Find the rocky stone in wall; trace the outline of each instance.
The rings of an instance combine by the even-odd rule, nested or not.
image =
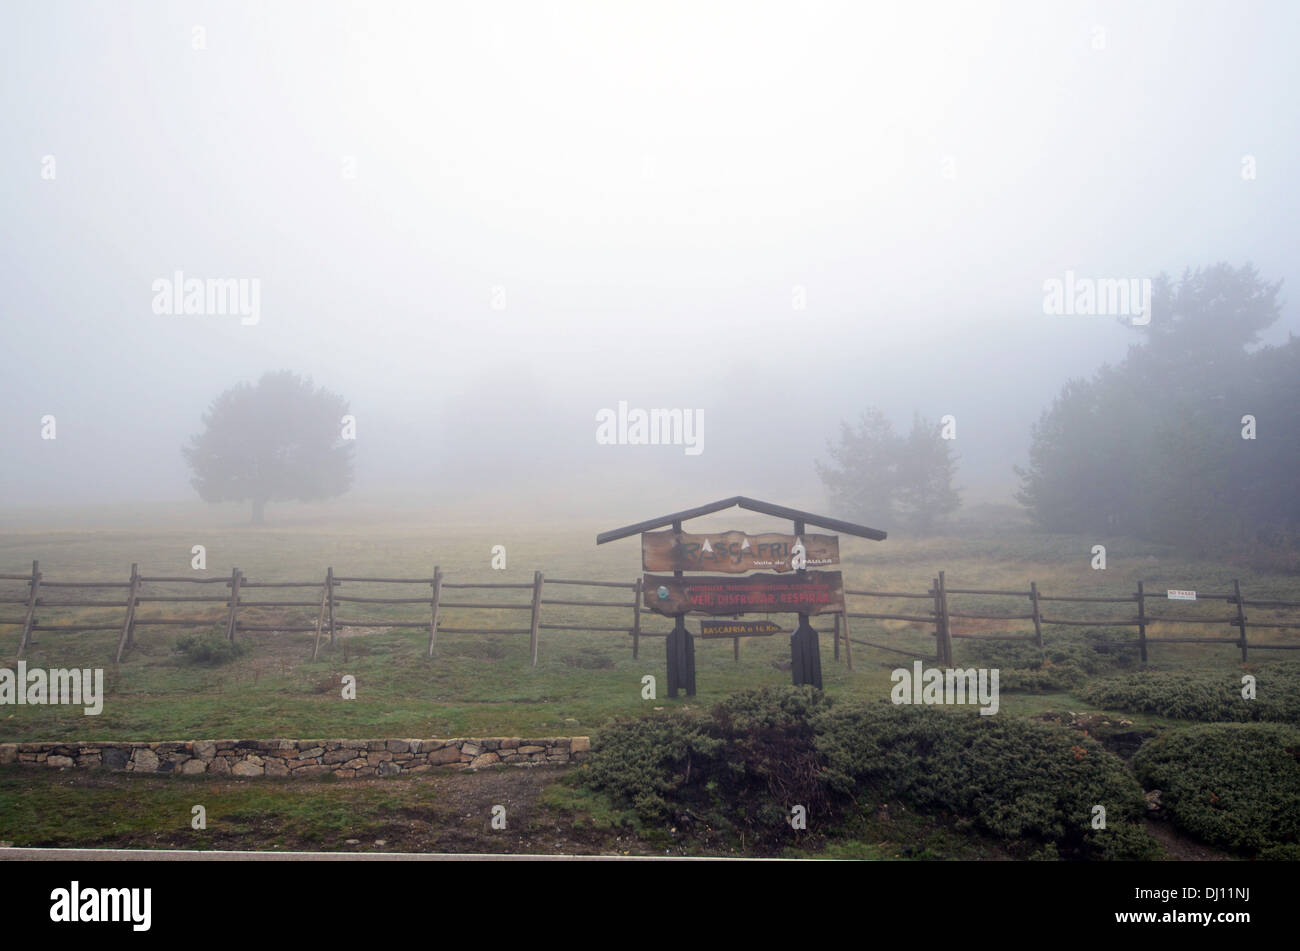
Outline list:
[[[350,740],[290,739],[218,740],[146,742],[44,743],[0,744],[0,764],[45,765],[54,768],[103,768],[164,775],[168,774],[255,777],[311,776],[331,773],[342,778],[397,775],[410,772],[423,772],[436,767],[477,769],[502,764],[521,766],[579,761],[591,749],[588,736],[529,739],[494,737],[488,738]]]

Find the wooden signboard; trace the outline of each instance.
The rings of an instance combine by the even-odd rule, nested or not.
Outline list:
[[[729,620],[701,619],[700,624],[700,637],[705,638],[728,638],[771,635],[785,632],[781,626],[769,620]]]
[[[804,568],[815,568],[839,564],[838,536],[816,534],[789,535],[774,533],[751,535],[738,531],[699,535],[667,531],[642,533],[643,567],[646,571],[717,571],[729,573],[743,573],[756,570],[783,572],[792,570],[792,559],[797,542],[804,547]]]
[[[809,571],[792,575],[756,575],[738,578],[721,576],[678,577],[646,574],[643,581],[645,607],[657,613],[670,616],[682,614],[734,615],[749,613],[771,613],[786,612],[808,614],[833,613],[845,610],[841,572]]]

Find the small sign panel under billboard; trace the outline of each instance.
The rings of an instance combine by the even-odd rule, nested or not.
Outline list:
[[[1181,600],[1196,601],[1196,593],[1194,590],[1174,589],[1168,589],[1167,592],[1168,599],[1173,600]]]
[[[786,632],[781,626],[769,620],[733,620],[701,619],[700,624],[700,637],[705,638],[731,638],[745,636],[761,636],[777,634]]]

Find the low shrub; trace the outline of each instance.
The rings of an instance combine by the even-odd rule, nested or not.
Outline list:
[[[201,635],[183,636],[176,641],[176,648],[191,663],[209,666],[215,666],[227,663],[245,654],[248,650],[244,644],[228,640],[223,634],[213,631]]]
[[[1056,725],[1031,720],[881,703],[837,709],[819,721],[818,745],[826,761],[826,782],[840,795],[877,801],[900,799],[923,811],[954,814],[962,825],[1008,841],[1012,851],[1029,855],[1043,843],[1051,843],[1061,857],[1142,859],[1156,856],[1158,848],[1139,826],[1124,827],[1142,818],[1146,808],[1142,790],[1122,761],[1091,738]],[[1092,829],[1095,805],[1105,807],[1106,829]]]
[[[1177,826],[1202,841],[1261,858],[1290,859],[1300,858],[1300,729],[1289,725],[1266,723],[1225,723],[1194,726],[1171,731],[1146,743],[1133,758],[1133,769],[1149,788],[1160,788],[1163,807]]]
[[[717,705],[711,714],[717,735],[726,743],[726,774],[717,789],[741,808],[746,816],[763,814],[762,826],[784,827],[789,807],[798,803],[811,813],[824,813],[828,805],[821,776],[822,760],[816,745],[814,720],[831,709],[833,701],[822,692],[806,686],[759,689],[734,694]],[[770,812],[775,804],[778,812]]]
[[[1300,665],[1279,664],[1257,668],[1255,699],[1243,699],[1241,675],[1228,672],[1167,670],[1148,670],[1091,681],[1076,692],[1080,698],[1099,708],[1137,713],[1149,713],[1171,718],[1207,722],[1273,722],[1300,723]]]
[[[961,644],[962,665],[1000,669],[999,689],[1005,691],[1069,690],[1081,686],[1088,678],[1128,667],[1137,662],[1139,653],[1131,633],[1115,628],[1096,628],[1081,634],[1045,634],[1042,651],[1031,641],[968,641]]]
[[[1014,853],[1055,858],[1150,858],[1159,850],[1139,826],[1126,827],[1146,812],[1142,790],[1122,762],[1092,739],[1054,724],[881,703],[838,705],[818,690],[788,687],[746,691],[727,698],[705,716],[619,720],[601,733],[575,781],[608,796],[616,808],[632,808],[647,822],[684,824],[713,833],[745,832],[751,845],[776,850],[789,844],[789,807],[799,803],[819,819],[823,831],[880,803],[898,799],[920,812],[954,818],[958,827],[1004,839]],[[1105,806],[1107,829],[1092,829],[1094,805]]]
[[[826,806],[812,726],[813,714],[829,708],[831,700],[809,686],[755,689],[728,697],[705,716],[628,719],[616,721],[600,733],[578,778],[587,788],[607,794],[615,808],[632,807],[643,821],[686,825],[703,837],[744,832],[748,843],[758,850],[778,850],[788,843],[790,807],[798,803],[811,812],[822,813]]]
[[[672,817],[674,804],[690,797],[685,794],[695,772],[696,786],[724,745],[699,726],[686,717],[649,717],[617,720],[601,732],[580,774],[588,787],[608,794],[615,802],[632,806],[646,821],[662,821]]]
[[[811,736],[811,718],[832,708],[834,700],[822,691],[806,687],[778,687],[751,689],[732,694],[715,706],[713,716],[733,729],[785,727],[799,725],[808,727]]]

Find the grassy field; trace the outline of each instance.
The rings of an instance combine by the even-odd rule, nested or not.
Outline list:
[[[251,783],[213,777],[168,778],[97,772],[79,775],[34,775],[32,770],[0,768],[0,840],[22,847],[156,848],[363,851],[479,852],[520,853],[548,851],[582,854],[617,851],[635,854],[663,853],[663,842],[619,832],[611,833],[572,821],[566,810],[550,805],[542,794],[563,769],[542,767],[471,774],[453,771],[387,780],[333,781],[326,779]],[[499,804],[507,808],[505,830],[491,827],[491,806]],[[204,807],[204,829],[192,828],[194,805]]]
[[[161,777],[93,772],[75,774],[0,766],[0,846],[212,850],[500,853],[511,854],[744,855],[742,842],[706,844],[651,826],[621,824],[602,802],[557,781],[565,767],[495,768],[473,772],[449,771],[376,779],[233,780],[214,777]],[[816,831],[793,840],[785,856],[869,859],[1004,858],[996,843],[954,831],[942,822],[897,809],[861,819],[847,836],[831,838]],[[492,828],[491,808],[499,803],[507,808],[505,830]],[[193,805],[205,807],[205,829],[192,828]]]
[[[242,633],[246,654],[218,667],[197,666],[176,650],[176,640],[194,631],[143,625],[121,665],[112,663],[117,632],[40,632],[24,659],[33,667],[104,667],[107,694],[99,717],[57,705],[0,707],[0,742],[139,739],[596,735],[612,717],[701,711],[737,689],[789,683],[789,647],[784,635],[746,640],[737,663],[730,641],[697,641],[697,697],[666,698],[664,640],[646,637],[635,660],[627,634],[543,630],[538,667],[530,667],[527,635],[441,634],[434,658],[426,658],[427,606],[344,605],[339,617],[412,618],[411,628],[349,628],[313,662],[310,633]],[[718,854],[716,846],[618,822],[597,799],[555,781],[561,770],[495,770],[349,782],[171,778],[0,767],[0,840],[19,845],[430,851]],[[639,544],[634,538],[598,547],[594,536],[611,523],[500,524],[439,513],[286,508],[262,529],[239,523],[233,511],[180,505],[160,510],[119,509],[0,519],[0,572],[26,572],[37,558],[47,580],[125,580],[134,561],[145,574],[227,577],[235,565],[254,581],[321,580],[328,566],[343,575],[427,577],[438,564],[450,582],[530,582],[535,568],[552,577],[630,582],[640,574]],[[840,540],[846,587],[921,593],[941,569],[949,586],[1025,590],[1033,579],[1043,594],[1124,595],[1142,578],[1150,591],[1173,587],[1225,593],[1238,577],[1248,598],[1300,599],[1300,580],[1191,557],[1125,539],[1034,535],[1008,511],[998,511],[948,537]],[[1002,858],[999,845],[897,808],[863,816],[854,828],[792,842],[787,854],[858,858]],[[830,637],[822,637],[825,690],[839,698],[886,698],[903,655],[854,645],[855,671],[832,659]],[[1231,645],[1155,645],[1151,666],[1242,674],[1239,652]],[[1086,714],[1097,710],[1068,691],[1002,692],[1003,715]],[[932,627],[905,622],[855,620],[854,637],[932,653]],[[542,623],[630,624],[630,609],[545,606]],[[527,611],[443,611],[445,627],[526,627]],[[771,520],[736,511],[691,522],[692,530],[780,530]],[[950,610],[974,613],[1026,613],[1027,603],[1017,598],[952,596]],[[45,623],[117,622],[122,609],[44,608],[38,614]],[[1160,824],[1150,824],[1171,859],[1223,857]],[[290,625],[315,619],[314,607],[241,611],[246,624]],[[1129,605],[1051,604],[1043,612],[1079,618],[1128,615]],[[850,610],[916,613],[926,601],[850,599]],[[1152,636],[1227,636],[1232,629],[1171,623],[1151,630]],[[597,600],[631,598],[613,589],[554,587],[546,597]],[[410,597],[427,587],[348,584],[340,593]],[[1030,623],[959,620],[956,632],[1030,631]],[[1159,604],[1161,613],[1231,614],[1229,604]],[[510,834],[490,829],[486,809],[494,802],[511,803]],[[1124,721],[1146,731],[1186,724],[1131,712]],[[193,606],[196,632],[224,616],[224,605]],[[309,589],[259,589],[257,599],[313,600]],[[0,626],[4,665],[13,666],[19,630]],[[209,809],[209,832],[188,828],[193,803]],[[191,572],[192,546],[206,546],[208,570]],[[1047,637],[1085,638],[1087,627],[1048,628]],[[1092,545],[1107,545],[1107,569],[1091,569]],[[659,698],[642,700],[642,676],[658,677]],[[140,617],[178,615],[181,605],[142,608]],[[490,568],[493,545],[507,546],[507,569]],[[200,586],[159,584],[153,594],[189,594]],[[357,677],[357,699],[341,699],[341,677]],[[957,641],[957,662],[970,661],[977,641]],[[0,582],[0,596],[22,597],[25,584]],[[644,627],[664,633],[669,622],[651,617]],[[745,843],[720,842],[720,854],[734,854]],[[1251,661],[1269,663],[1281,652],[1259,653]],[[508,597],[526,604],[527,590]]]
[[[104,667],[106,694],[102,715],[85,717],[77,707],[15,706],[2,712],[0,740],[343,737],[588,734],[612,716],[707,705],[740,688],[789,682],[786,636],[747,639],[736,663],[730,641],[697,641],[698,696],[666,700],[663,638],[644,638],[636,660],[627,634],[542,630],[538,667],[529,666],[527,635],[440,634],[436,657],[427,659],[427,606],[342,605],[339,617],[413,618],[410,628],[350,628],[313,663],[311,633],[242,633],[247,654],[218,668],[194,665],[175,650],[175,639],[192,631],[158,626],[137,627],[137,645],[115,666],[116,632],[40,632],[24,660],[36,667]],[[612,525],[564,523],[510,527],[449,520],[434,513],[355,513],[352,517],[297,507],[261,529],[231,521],[232,511],[180,506],[162,516],[129,510],[79,526],[10,521],[0,543],[0,572],[22,572],[38,558],[46,580],[124,580],[136,561],[144,574],[223,577],[236,565],[253,581],[322,579],[328,566],[345,575],[428,577],[437,563],[451,582],[530,582],[535,568],[553,577],[631,582],[641,571],[635,538],[596,547],[595,533]],[[1011,521],[989,521],[958,536],[876,542],[841,537],[845,587],[922,592],[941,569],[950,587],[1026,589],[1032,578],[1044,594],[1121,595],[1143,578],[1149,591],[1173,587],[1223,592],[1239,577],[1248,597],[1300,598],[1300,579],[1180,557],[1177,552],[1120,538],[1034,535]],[[830,637],[822,637],[825,689],[840,696],[887,697],[892,668],[909,662],[901,655],[854,645],[855,672],[832,660]],[[1151,647],[1153,664],[1234,670],[1240,665],[1238,650],[1230,645],[1160,645]],[[933,651],[932,627],[905,622],[856,620],[853,636],[908,649]],[[444,627],[527,627],[527,611],[445,610],[440,623]],[[630,624],[630,609],[545,606],[542,623]],[[1053,709],[1088,709],[1069,695],[1013,694],[1003,696],[1003,711],[1030,714]],[[1028,602],[1013,598],[953,596],[949,608],[972,613],[1025,613]],[[116,622],[122,609],[44,608],[37,613],[45,623]],[[772,529],[774,521],[737,510],[694,521],[692,529]],[[314,607],[241,611],[247,624],[310,623]],[[1043,611],[1084,618],[1129,614],[1129,605],[1052,604]],[[631,595],[609,589],[551,586],[547,598],[629,600]],[[408,597],[428,592],[422,585],[347,585],[339,593]],[[1152,636],[1228,636],[1230,628],[1169,624],[1150,630]],[[852,610],[913,612],[928,602],[851,599]],[[1029,631],[1029,622],[954,621],[957,632]],[[1161,611],[1229,615],[1232,607],[1221,602],[1169,603]],[[257,599],[314,600],[312,589],[256,589]],[[5,664],[13,665],[19,629],[0,626]],[[197,624],[224,616],[224,605],[193,606]],[[143,607],[138,617],[177,615],[183,608],[167,604]],[[641,677],[659,678],[659,700],[641,699]],[[191,571],[191,548],[206,546],[208,571]],[[1107,569],[1090,568],[1093,544],[1107,545]],[[507,569],[490,569],[492,545],[506,545]],[[357,677],[357,700],[342,700],[340,678]],[[153,593],[191,594],[200,586],[157,584]],[[456,592],[456,600],[501,599],[502,592]],[[25,584],[9,581],[0,592],[21,598]],[[666,632],[668,621],[651,617],[646,628]],[[527,603],[528,591],[510,591],[508,600]],[[73,598],[68,589],[45,589],[56,598]],[[203,585],[205,596],[227,590]],[[1058,628],[1070,637],[1086,628]]]

